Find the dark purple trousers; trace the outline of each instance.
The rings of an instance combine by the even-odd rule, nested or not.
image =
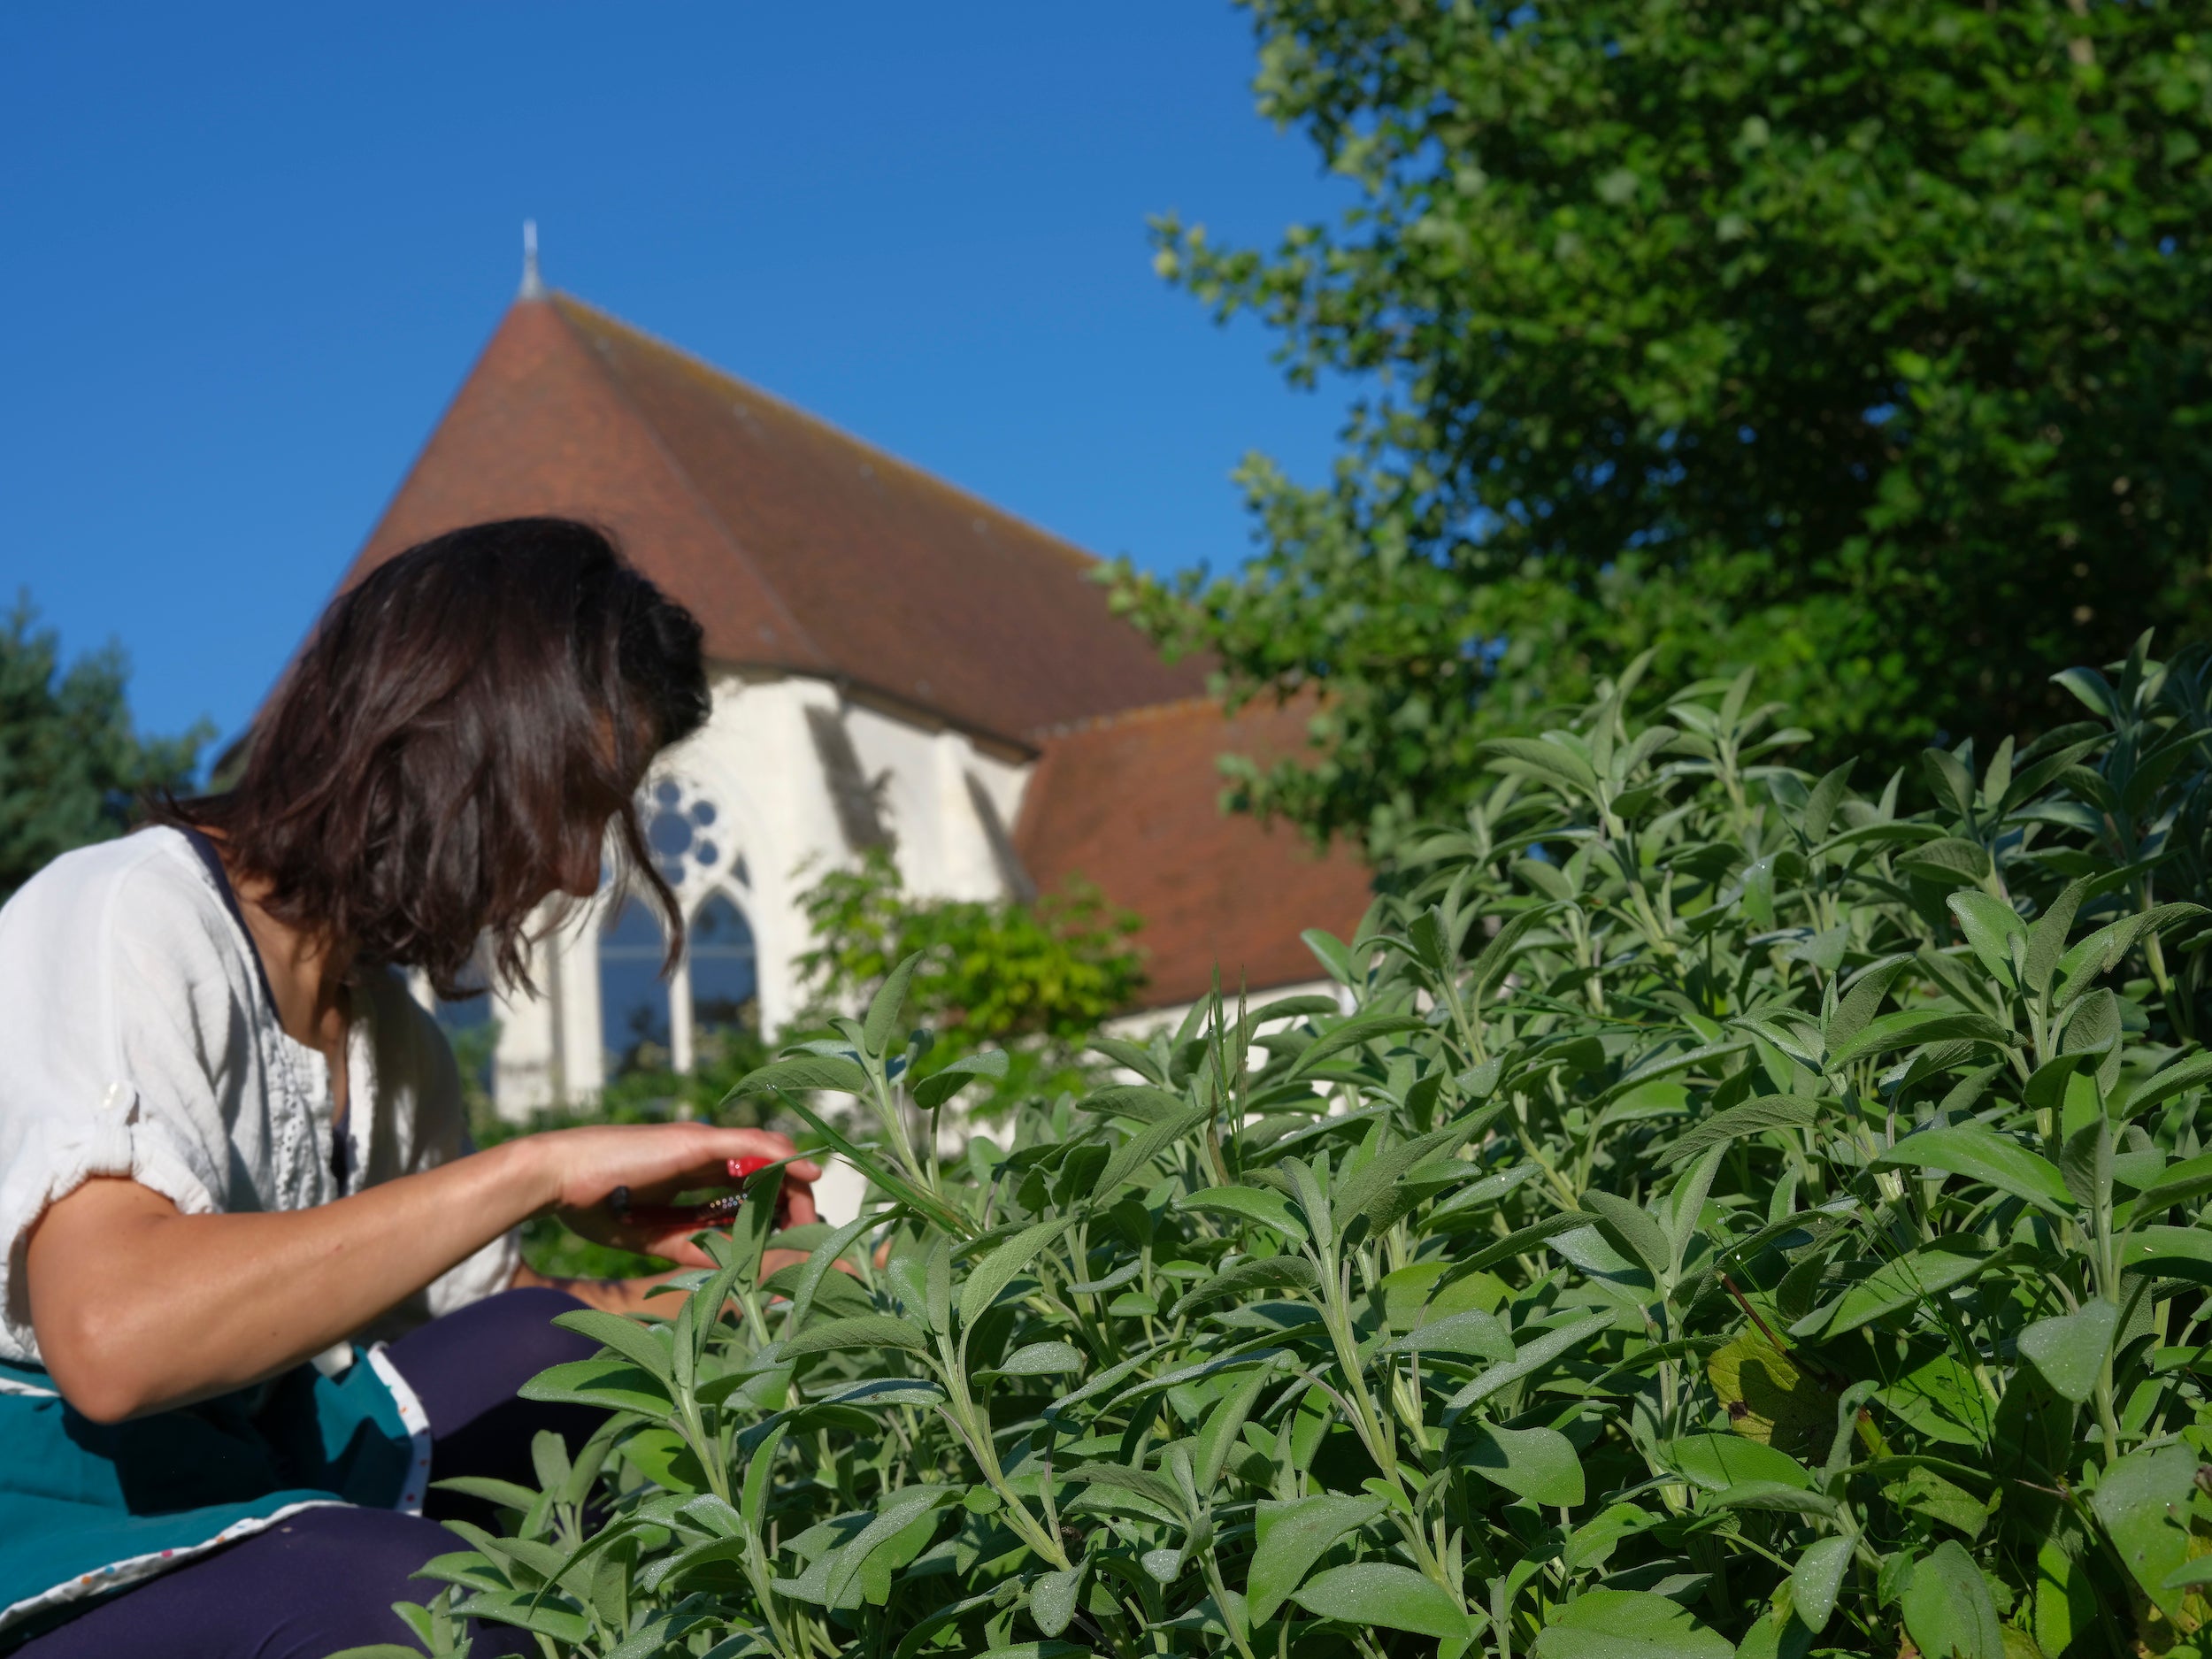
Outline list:
[[[442,1586],[411,1576],[429,1559],[467,1545],[437,1523],[448,1517],[492,1524],[489,1505],[433,1490],[425,1517],[342,1506],[303,1511],[269,1529],[109,1598],[16,1650],[16,1659],[111,1659],[122,1655],[163,1655],[165,1659],[319,1659],[349,1647],[413,1640],[391,1604],[427,1601]],[[596,1344],[549,1321],[583,1304],[561,1291],[530,1288],[507,1291],[436,1320],[388,1346],[388,1356],[419,1397],[433,1434],[433,1479],[463,1475],[490,1476],[536,1486],[530,1448],[535,1432],[552,1428],[576,1448],[604,1417],[597,1411],[520,1401],[515,1391],[538,1371],[595,1353]],[[535,1653],[534,1640],[512,1627],[487,1625],[475,1641],[477,1655]]]

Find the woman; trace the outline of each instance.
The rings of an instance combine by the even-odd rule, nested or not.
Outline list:
[[[536,518],[462,529],[402,554],[334,602],[255,729],[245,771],[230,794],[163,808],[153,828],[58,859],[0,910],[0,1643],[34,1659],[145,1652],[180,1659],[317,1659],[343,1647],[405,1639],[389,1603],[426,1594],[413,1570],[455,1545],[427,1480],[466,1473],[527,1478],[533,1432],[589,1432],[589,1419],[514,1399],[530,1374],[595,1347],[549,1321],[564,1310],[641,1306],[641,1284],[552,1285],[518,1263],[515,1226],[550,1212],[590,1238],[690,1264],[706,1261],[681,1227],[642,1230],[608,1207],[618,1187],[647,1202],[720,1182],[732,1158],[791,1156],[782,1136],[695,1125],[578,1128],[469,1148],[451,1053],[398,977],[411,968],[450,996],[472,960],[521,985],[529,940],[613,871],[680,920],[646,849],[632,801],[655,754],[700,726],[709,709],[697,624],[583,525]],[[789,1164],[791,1220],[810,1220],[810,1164]],[[524,1651],[513,1631],[488,1630],[476,1651]]]

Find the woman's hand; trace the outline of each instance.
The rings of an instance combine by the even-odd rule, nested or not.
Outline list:
[[[618,1187],[627,1187],[630,1203],[640,1210],[668,1203],[680,1191],[729,1186],[728,1164],[738,1158],[795,1159],[787,1166],[782,1193],[786,1225],[802,1225],[818,1219],[810,1187],[822,1172],[813,1162],[798,1158],[792,1141],[780,1133],[758,1129],[727,1129],[696,1124],[598,1126],[556,1131],[531,1137],[556,1194],[552,1210],[572,1231],[603,1244],[695,1267],[714,1264],[691,1239],[704,1225],[647,1225],[618,1217],[606,1202]]]

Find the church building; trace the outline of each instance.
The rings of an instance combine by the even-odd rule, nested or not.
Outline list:
[[[1311,926],[1348,934],[1368,902],[1366,872],[1348,854],[1317,857],[1293,832],[1220,811],[1219,754],[1288,754],[1302,741],[1303,714],[1258,705],[1231,719],[1206,695],[1202,664],[1169,664],[1109,607],[1091,557],[1030,524],[567,296],[544,289],[534,269],[346,577],[348,584],[414,541],[476,520],[530,514],[572,515],[610,529],[638,567],[699,617],[710,659],[714,709],[704,730],[664,757],[644,790],[649,840],[689,920],[686,958],[665,983],[658,920],[638,901],[609,891],[538,949],[536,998],[499,1002],[492,1092],[503,1115],[588,1100],[614,1071],[656,1049],[687,1070],[705,1033],[740,1022],[774,1034],[804,1000],[794,963],[810,943],[797,898],[827,868],[888,848],[910,891],[925,895],[1029,898],[1080,876],[1141,918],[1148,981],[1133,1019],[1186,1007],[1212,979],[1269,990],[1312,982],[1317,972],[1298,935]]]

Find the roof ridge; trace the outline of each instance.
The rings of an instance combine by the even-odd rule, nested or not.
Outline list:
[[[954,496],[987,516],[1018,527],[1050,544],[1052,550],[1084,571],[1102,566],[1107,561],[1082,549],[1065,537],[781,396],[711,362],[702,356],[563,290],[551,296],[557,310],[571,306],[694,369],[769,403],[799,423],[816,429],[899,471],[926,488]]]
[[[903,708],[1025,755],[1035,752],[1033,733],[1059,722],[1188,695],[1206,687],[1204,658],[1171,664],[1109,602],[1095,564],[1063,541],[696,357],[566,295],[512,304],[354,564],[370,569],[408,542],[460,524],[554,508],[603,522],[632,541],[632,556],[699,617],[716,661],[828,679],[859,697]]]
[[[607,369],[565,312],[563,302],[584,305],[565,294],[557,291],[549,299],[554,314],[613,395],[648,434],[656,451],[677,478],[737,562],[744,566],[791,631],[824,668],[833,672],[835,659],[803,624],[780,592],[741,543],[689,471],[673,453],[658,426],[637,403],[619,377]]]
[[[1164,719],[1209,707],[1228,715],[1225,702],[1210,691],[1159,702],[1139,704],[1034,728],[1030,734],[1033,740],[1041,742],[1094,730],[1148,719]]]

